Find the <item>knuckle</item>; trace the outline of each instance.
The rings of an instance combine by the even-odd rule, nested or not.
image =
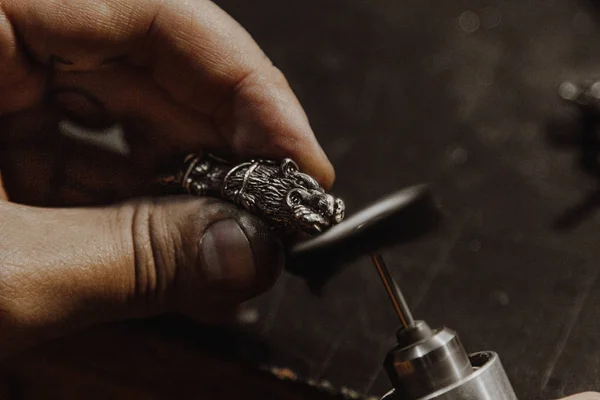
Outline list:
[[[157,290],[158,282],[157,269],[163,264],[159,258],[159,252],[156,247],[160,244],[157,233],[159,229],[156,224],[159,220],[153,202],[149,200],[136,204],[131,211],[126,210],[127,213],[131,212],[131,241],[133,249],[134,289],[134,297],[148,297]]]
[[[277,84],[279,84],[287,86],[288,82],[287,78],[283,72],[279,68],[274,65],[270,65],[269,72],[271,76],[271,79]]]
[[[260,68],[257,67],[249,71],[239,79],[235,87],[235,93],[240,94],[247,90],[251,90],[256,87],[266,87],[271,86],[288,88],[288,81],[284,73],[277,67],[273,64],[269,62],[267,65]]]

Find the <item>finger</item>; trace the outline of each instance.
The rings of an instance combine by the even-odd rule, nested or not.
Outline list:
[[[207,315],[212,310],[233,307],[270,287],[278,275],[283,261],[279,242],[261,222],[231,206],[214,200],[181,197],[133,202],[107,208],[79,209],[43,209],[0,203],[0,252],[2,256],[0,274],[0,355],[92,324],[124,318],[144,317],[167,312]]]
[[[582,393],[570,396],[562,399],[563,400],[600,400],[600,393],[594,392],[584,392],[586,393]]]
[[[246,31],[215,4],[207,0],[190,1],[166,0],[137,1],[107,0],[95,2],[65,2],[57,0],[8,0],[3,3],[3,10],[18,32],[22,32],[24,41],[32,53],[43,62],[51,61],[67,70],[92,70],[104,67],[109,61],[121,58],[148,69],[155,82],[178,102],[218,120],[217,127],[236,153],[244,156],[293,157],[304,171],[313,175],[327,188],[334,180],[333,168],[316,140],[305,114],[283,75],[271,63]]]
[[[156,181],[159,174],[164,173],[166,168],[172,168],[171,153],[181,156],[183,149],[195,149],[191,143],[182,143],[158,133],[156,126],[161,126],[158,117],[156,125],[148,122],[148,129],[140,120],[133,123],[126,121],[122,122],[130,133],[125,139],[130,152],[123,154],[85,140],[65,134],[65,127],[61,128],[58,113],[43,109],[32,109],[17,113],[2,118],[0,128],[4,133],[0,145],[0,170],[5,173],[4,185],[14,202],[40,206],[83,206],[108,204],[137,196],[145,196],[157,193]],[[87,108],[83,106],[82,119],[87,119]],[[156,132],[157,138],[148,137],[147,132]],[[170,126],[177,127],[178,123],[174,122]]]
[[[0,200],[4,200],[7,201],[8,199],[8,197],[4,188],[4,186],[2,178],[2,174],[0,172]]]
[[[4,133],[5,141],[0,144],[0,169],[4,175],[4,186],[12,201],[23,204],[43,206],[70,206],[106,204],[132,197],[150,194],[149,183],[156,178],[154,159],[146,155],[144,162],[137,162],[126,156],[98,146],[62,134],[56,113],[49,112],[42,109],[31,109],[26,112],[17,113],[3,118],[0,127]]]
[[[137,68],[121,68],[92,73],[58,73],[54,79],[50,97],[55,105],[68,112],[67,116],[71,117],[76,116],[79,121],[97,121],[108,118],[101,115],[105,114],[139,133],[133,138],[130,131],[129,139],[137,139],[145,150],[151,147],[167,156],[183,152],[182,149],[195,150],[208,148],[213,149],[224,149],[227,143],[217,130],[212,119],[177,103],[152,82],[152,78]]]
[[[145,164],[136,163],[130,158],[76,139],[60,137],[50,146],[43,143],[33,143],[29,145],[14,145],[0,151],[0,168],[5,172],[5,186],[11,195],[11,200],[21,204],[44,206],[78,206],[105,205],[137,196],[150,195],[150,184],[156,177],[153,168],[153,161],[150,157]]]
[[[16,33],[13,26],[4,13],[0,12],[0,88],[2,91],[2,96],[0,96],[0,112],[5,113],[16,112],[37,102],[41,99],[45,83],[43,74],[41,69],[36,68],[29,63],[22,49],[16,39]]]

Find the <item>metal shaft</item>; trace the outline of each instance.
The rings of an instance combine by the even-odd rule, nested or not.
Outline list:
[[[372,254],[371,257],[391,301],[395,311],[400,320],[404,328],[413,327],[415,323],[412,314],[400,289],[391,274],[383,258],[380,254]]]

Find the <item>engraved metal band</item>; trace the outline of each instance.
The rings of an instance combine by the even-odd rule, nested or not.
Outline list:
[[[201,157],[194,155],[188,155],[181,170],[179,184],[189,194],[200,196],[214,196],[230,202],[262,218],[276,228],[287,230],[298,230],[313,234],[324,232],[344,218],[345,206],[343,201],[325,192],[315,179],[299,171],[296,163],[289,159],[278,162],[271,160],[255,159],[235,165],[214,156]]]

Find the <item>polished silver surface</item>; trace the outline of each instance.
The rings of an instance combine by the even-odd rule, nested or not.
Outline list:
[[[471,373],[457,381],[434,392],[431,392],[420,397],[407,397],[394,390],[391,391],[382,398],[386,400],[518,400],[502,365],[499,356],[494,352],[488,351],[476,353],[469,355],[469,361],[473,368]]]
[[[468,376],[473,371],[467,355],[456,333],[448,328],[433,332],[424,321],[419,321],[418,328],[413,329],[409,328],[398,332],[398,345],[388,353],[384,365],[396,393],[408,399],[416,399],[438,391]]]
[[[258,159],[245,162],[236,165],[214,156],[201,157],[191,154],[185,160],[185,166],[178,177],[174,178],[188,193],[199,196],[214,196],[233,203],[249,212],[262,218],[275,227],[290,231],[301,231],[311,234],[322,233],[343,220],[345,212],[345,205],[343,201],[325,192],[315,179],[308,175],[299,171],[297,164],[292,159],[285,159],[281,162]]]

